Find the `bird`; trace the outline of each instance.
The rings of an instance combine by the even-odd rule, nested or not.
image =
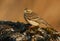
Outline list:
[[[44,19],[39,16],[34,12],[30,9],[26,8],[24,10],[24,19],[25,19],[27,23],[31,24],[33,26],[38,26],[43,27],[47,27],[51,26],[51,25],[47,23]]]

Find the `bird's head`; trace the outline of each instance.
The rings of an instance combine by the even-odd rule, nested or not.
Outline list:
[[[24,13],[31,14],[32,12],[32,10],[25,8],[24,11]]]

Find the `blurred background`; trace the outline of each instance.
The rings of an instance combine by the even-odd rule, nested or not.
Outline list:
[[[48,22],[50,24],[58,31],[60,31],[60,0],[0,0],[0,20],[14,21],[26,22],[25,21],[23,16],[24,12],[23,13],[24,9],[25,7],[26,9],[26,7],[30,9],[31,9],[36,13],[42,18]]]

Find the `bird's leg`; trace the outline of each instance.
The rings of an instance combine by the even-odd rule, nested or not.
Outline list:
[[[34,28],[36,26],[31,26],[28,28]]]
[[[33,25],[28,28],[33,28],[38,27],[40,26],[33,26]]]

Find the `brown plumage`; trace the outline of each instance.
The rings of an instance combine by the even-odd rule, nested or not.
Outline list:
[[[35,13],[33,11],[26,8],[25,10],[24,8],[24,17],[27,22],[28,23],[34,26],[46,27],[50,27],[49,26],[51,27],[51,25],[46,22],[46,21],[41,18]]]

